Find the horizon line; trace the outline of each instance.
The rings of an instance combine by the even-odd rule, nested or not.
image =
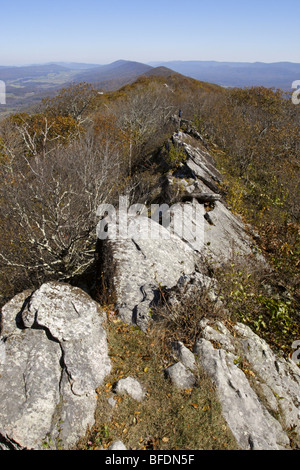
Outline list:
[[[0,62],[0,67],[24,67],[37,66],[57,64],[77,64],[99,66],[103,66],[112,64],[118,62],[133,62],[153,66],[152,64],[182,63],[194,63],[201,62],[205,63],[234,64],[265,64],[269,65],[274,64],[293,64],[300,65],[300,62],[296,62],[288,60],[284,60],[268,62],[259,60],[255,61],[238,61],[220,60],[184,59],[158,60],[152,60],[148,62],[145,62],[133,59],[117,59],[110,62],[100,63],[87,62],[83,62],[79,60],[53,60],[44,62],[40,62],[20,63],[16,64],[4,65]]]

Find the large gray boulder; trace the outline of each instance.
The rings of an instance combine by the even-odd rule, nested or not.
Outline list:
[[[141,215],[129,219],[129,231],[131,235],[124,239],[109,239],[105,241],[104,252],[109,255],[114,266],[114,284],[116,299],[116,307],[122,320],[128,324],[136,324],[143,330],[147,328],[151,312],[151,308],[159,298],[161,291],[175,287],[180,277],[185,274],[194,273],[197,260],[194,250],[177,236],[173,234],[150,218]]]
[[[106,334],[102,325],[104,315],[95,302],[82,290],[62,283],[51,282],[41,286],[38,290],[28,297],[28,292],[18,295],[2,308],[2,328],[0,342],[0,448],[9,449],[71,449],[85,433],[88,427],[93,425],[97,399],[96,388],[103,383],[105,376],[110,373],[111,368],[108,353]]]

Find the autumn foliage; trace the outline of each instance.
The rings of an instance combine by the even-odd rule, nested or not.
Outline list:
[[[300,107],[292,104],[290,96],[280,91],[260,87],[245,89],[226,89],[176,75],[168,77],[141,77],[134,83],[114,92],[100,94],[89,84],[74,84],[42,102],[39,111],[34,114],[22,113],[13,115],[0,123],[1,218],[2,225],[0,270],[5,281],[7,294],[2,294],[2,298],[11,296],[15,290],[15,280],[19,278],[17,290],[27,286],[29,277],[33,284],[50,276],[68,278],[89,264],[95,241],[92,236],[96,221],[92,214],[99,202],[114,202],[119,194],[128,194],[131,202],[147,202],[160,176],[153,157],[177,128],[170,118],[181,109],[184,117],[191,120],[199,130],[225,178],[221,188],[231,209],[239,213],[258,230],[260,247],[268,257],[278,276],[278,280],[295,295],[299,284],[299,197]],[[75,221],[76,230],[70,226]],[[90,241],[85,245],[84,236]],[[84,213],[90,214],[85,221]]]
[[[206,137],[219,167],[225,176],[225,183],[222,188],[232,209],[241,214],[247,222],[253,224],[258,230],[260,236],[259,243],[278,273],[278,281],[289,287],[294,294],[299,289],[299,257],[300,253],[299,238],[299,214],[300,202],[299,179],[300,129],[300,108],[291,103],[290,95],[278,90],[267,89],[262,87],[226,90],[221,95],[205,94],[202,98],[202,105],[194,119],[199,129]]]

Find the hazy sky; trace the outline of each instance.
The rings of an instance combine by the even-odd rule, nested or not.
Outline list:
[[[0,0],[0,65],[39,63],[54,61],[77,61],[91,63],[104,64],[120,59],[134,60],[143,62],[175,60],[201,60],[265,62],[285,61],[300,62],[300,0],[163,0],[20,0],[9,1]]]

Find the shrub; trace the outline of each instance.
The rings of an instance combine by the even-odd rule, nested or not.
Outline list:
[[[172,143],[171,143],[167,145],[163,151],[163,156],[168,166],[172,168],[176,168],[182,163],[184,163],[187,157],[183,147],[178,147]]]
[[[162,302],[157,306],[152,308],[154,321],[152,326],[156,333],[157,338],[161,337],[162,343],[171,342],[177,340],[182,342],[187,346],[193,349],[195,342],[198,337],[201,330],[200,325],[201,320],[205,318],[223,319],[226,320],[226,314],[218,298],[214,295],[209,287],[202,287],[195,284],[191,286],[185,291],[173,292],[170,299],[170,293],[161,291]]]
[[[292,343],[300,337],[300,326],[297,317],[297,311],[295,301],[286,290],[283,294],[280,289],[276,284],[276,276],[269,270],[257,263],[253,264],[247,259],[240,258],[227,263],[223,263],[221,268],[215,269],[215,274],[218,284],[218,290],[225,307],[230,314],[230,319],[235,322],[239,321],[248,325],[253,331],[266,340],[269,345],[286,356],[292,352]]]

